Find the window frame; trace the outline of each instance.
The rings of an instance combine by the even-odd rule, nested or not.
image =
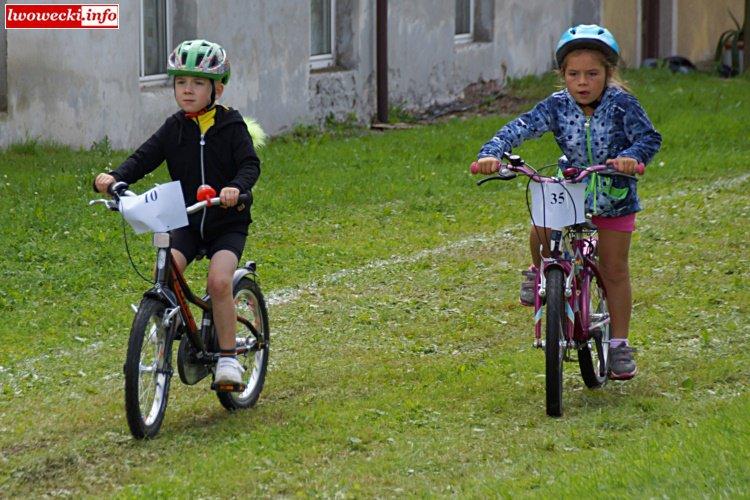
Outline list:
[[[316,70],[329,68],[335,66],[336,62],[336,0],[329,0],[331,4],[330,9],[330,28],[330,42],[331,52],[326,54],[310,55],[309,58],[309,68],[312,70]],[[312,38],[313,34],[312,17],[312,9],[310,19],[311,19],[309,36],[310,52],[312,49]]]
[[[474,41],[475,24],[475,20],[476,0],[469,0],[469,31],[465,33],[455,34],[455,24],[457,20],[454,16],[454,43],[458,44],[469,43]],[[459,0],[455,0],[454,7],[454,12],[456,4]]]
[[[149,85],[161,84],[167,82],[169,77],[166,72],[152,75],[145,75],[145,51],[144,28],[144,0],[140,0],[140,11],[139,15],[140,19],[139,28],[140,28],[139,39],[139,83]],[[171,19],[173,6],[171,0],[165,0],[165,27],[167,52],[166,57],[169,57],[172,45],[173,29]]]

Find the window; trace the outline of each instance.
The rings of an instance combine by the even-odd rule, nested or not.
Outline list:
[[[311,4],[310,59],[310,69],[317,69],[329,67],[335,65],[335,26],[334,17],[336,10],[336,0],[311,0]]]
[[[474,29],[474,0],[455,0],[455,43],[465,43],[473,41]]]
[[[140,51],[140,82],[159,81],[166,79],[167,58],[171,49],[171,27],[169,22],[170,16],[170,6],[168,0],[141,0],[141,28]]]

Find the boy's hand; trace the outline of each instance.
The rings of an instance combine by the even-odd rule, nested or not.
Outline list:
[[[101,193],[107,194],[109,186],[117,180],[111,175],[104,173],[99,173],[95,179],[94,184],[97,191]]]
[[[630,175],[636,175],[636,169],[639,163],[636,159],[631,158],[627,157],[618,157],[618,158],[606,160],[606,164],[614,167],[618,171],[625,174]]]
[[[477,173],[488,175],[495,173],[498,169],[499,162],[496,158],[492,157],[484,157],[476,160],[476,165],[478,166]]]
[[[225,207],[231,207],[237,205],[238,199],[240,193],[239,189],[232,187],[226,187],[221,190],[220,195],[221,205]]]

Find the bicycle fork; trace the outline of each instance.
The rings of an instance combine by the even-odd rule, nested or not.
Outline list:
[[[542,337],[542,321],[546,304],[547,288],[546,274],[548,269],[555,267],[561,269],[565,277],[563,293],[565,298],[565,323],[564,334],[565,340],[561,340],[561,345],[564,349],[566,360],[570,360],[568,354],[574,347],[574,334],[576,299],[573,295],[573,283],[575,272],[574,266],[563,258],[562,243],[562,231],[552,230],[550,241],[550,257],[542,257],[540,268],[537,275],[537,294],[535,294],[534,323],[534,338],[533,347],[541,349],[545,347],[545,341]]]

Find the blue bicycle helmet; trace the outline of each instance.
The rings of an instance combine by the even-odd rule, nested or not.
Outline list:
[[[557,45],[556,52],[556,61],[559,68],[567,54],[574,50],[583,49],[591,49],[601,51],[612,65],[616,65],[619,59],[620,49],[618,44],[611,32],[605,28],[597,25],[580,25],[570,28],[563,33]]]

